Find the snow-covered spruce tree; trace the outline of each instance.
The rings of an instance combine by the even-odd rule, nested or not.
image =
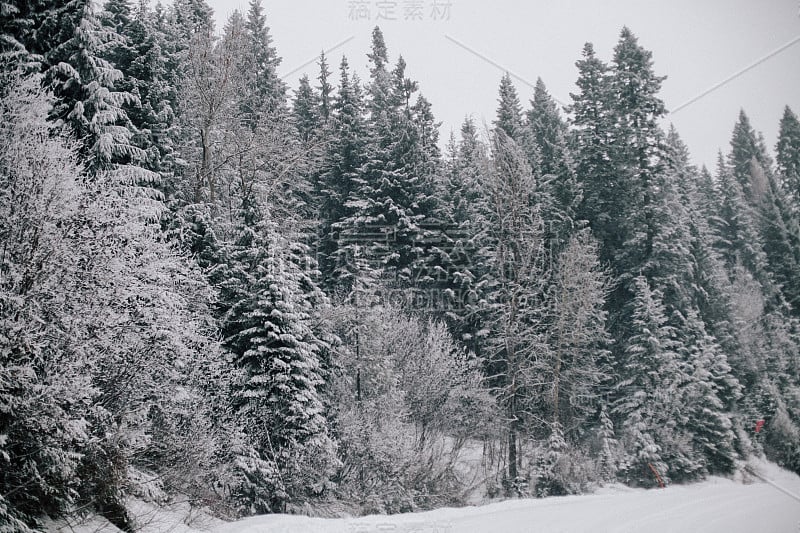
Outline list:
[[[694,382],[686,351],[692,344],[685,319],[703,302],[705,288],[717,279],[725,283],[717,287],[722,292],[726,282],[709,244],[705,224],[694,220],[690,208],[693,169],[688,165],[688,155],[674,132],[666,138],[657,123],[665,108],[658,95],[662,79],[653,73],[652,54],[642,48],[628,28],[623,27],[610,70],[595,58],[590,46],[585,49],[585,58],[579,62],[581,94],[573,95],[578,149],[578,171],[584,190],[583,211],[601,243],[601,257],[610,262],[617,283],[607,303],[616,342],[615,372],[619,374],[613,419],[620,422],[620,435],[633,463],[629,473],[636,482],[654,480],[651,465],[664,476],[663,467],[668,464],[672,480],[689,479],[701,473],[699,453],[692,449],[691,431],[683,426],[686,415],[680,402],[672,397],[678,390]],[[699,261],[710,270],[701,271]]]
[[[690,153],[673,126],[667,134],[666,170],[660,181],[663,192],[660,196],[657,214],[660,229],[655,241],[653,254],[648,264],[648,272],[665,294],[665,302],[685,316],[691,309],[700,308],[703,320],[710,325],[725,320],[725,291],[728,283],[724,268],[714,246],[713,218],[719,213],[718,199],[712,177],[704,167],[701,171],[689,163]],[[722,335],[730,334],[721,331]]]
[[[523,133],[523,116],[522,109],[517,91],[512,81],[509,73],[505,73],[501,79],[499,91],[498,106],[496,113],[496,118],[493,124],[495,128],[503,131],[505,135],[519,143],[522,143]]]
[[[556,103],[550,95],[541,79],[537,79],[531,107],[526,113],[525,142],[532,144],[538,158],[540,180],[538,195],[542,204],[543,216],[547,222],[547,238],[549,251],[555,256],[565,246],[573,233],[579,229],[582,223],[578,218],[578,211],[582,198],[582,191],[575,172],[575,164],[569,144],[567,125],[561,116]]]
[[[241,454],[237,462],[241,480],[235,492],[243,512],[258,513],[282,511],[288,502],[311,495],[325,479],[334,451],[334,445],[329,436],[319,391],[322,384],[319,356],[325,342],[314,333],[311,322],[315,313],[313,283],[294,257],[293,244],[279,233],[275,224],[258,212],[258,205],[245,205],[238,237],[228,252],[227,272],[221,286],[228,310],[223,317],[223,331],[226,346],[233,352],[235,365],[242,370],[241,381],[234,385],[233,405],[253,453]]]
[[[666,213],[659,216],[662,229],[654,242],[654,252],[648,272],[665,295],[664,302],[670,313],[669,321],[676,329],[682,363],[689,379],[683,390],[685,404],[690,407],[690,415],[681,422],[693,436],[696,448],[703,454],[704,468],[711,472],[731,472],[736,458],[731,411],[740,397],[742,388],[728,362],[728,353],[738,353],[738,348],[731,326],[729,282],[719,257],[713,249],[714,236],[708,218],[716,215],[716,195],[708,173],[700,173],[690,164],[688,150],[672,127],[667,137],[668,152],[664,202],[668,209]],[[717,333],[723,342],[718,341],[712,333]]]
[[[261,0],[250,0],[245,25],[247,40],[246,52],[243,59],[247,78],[246,93],[244,97],[244,105],[247,111],[254,114],[256,121],[262,121],[271,116],[284,113],[288,110],[286,103],[286,86],[277,73],[277,69],[282,61],[272,43],[272,39],[263,9]]]
[[[742,387],[732,372],[726,356],[713,337],[706,332],[702,322],[697,314],[693,313],[686,318],[686,323],[681,330],[690,334],[681,341],[688,353],[684,354],[684,359],[688,364],[687,370],[690,374],[688,384],[681,393],[688,411],[684,424],[686,429],[691,433],[694,446],[700,452],[704,469],[711,474],[731,474],[735,467],[735,462],[739,457],[735,450],[736,439],[733,429],[732,417],[730,413],[741,396]]]
[[[652,53],[644,49],[628,28],[623,28],[614,51],[610,82],[612,105],[611,111],[612,161],[615,166],[614,180],[619,187],[614,196],[614,202],[607,207],[618,216],[616,233],[620,238],[619,246],[615,247],[614,265],[617,275],[623,276],[617,292],[627,290],[626,282],[635,276],[652,254],[654,238],[659,229],[657,215],[665,155],[664,136],[657,122],[665,112],[663,101],[657,95],[664,77],[656,76],[653,70]],[[614,297],[628,299],[631,294],[618,293]]]
[[[696,215],[692,225],[693,241],[691,251],[696,266],[692,283],[697,289],[694,293],[694,305],[707,330],[720,346],[732,367],[737,380],[741,380],[743,375],[739,371],[740,367],[736,362],[740,353],[735,323],[732,310],[733,289],[725,265],[715,246],[715,232],[713,224],[716,216],[716,196],[710,174],[704,168],[700,175],[699,186],[694,192],[695,200],[687,199],[687,205],[693,206],[692,210]]]
[[[426,233],[421,224],[432,214],[434,185],[432,170],[435,166],[435,150],[430,127],[427,107],[420,104],[421,96],[413,106],[411,99],[417,88],[417,83],[405,77],[406,62],[400,57],[393,71],[388,71],[386,49],[381,31],[377,27],[373,32],[371,60],[371,79],[368,88],[369,130],[364,163],[353,191],[345,204],[354,212],[341,223],[341,235],[362,242],[368,257],[394,283],[401,287],[412,287],[425,271],[422,243]]]
[[[599,418],[599,426],[597,432],[599,444],[598,459],[598,465],[600,478],[604,481],[612,481],[617,479],[617,474],[624,466],[625,453],[620,443],[617,438],[613,422],[609,415],[607,407],[603,404],[601,407]]]
[[[333,108],[334,88],[329,81],[331,74],[323,51],[318,59],[319,73],[316,79],[321,83],[314,87],[306,74],[301,79],[292,104],[292,122],[298,132],[301,145],[309,161],[309,188],[307,196],[307,207],[308,217],[313,219],[313,231],[309,232],[308,243],[314,250],[317,256],[318,263],[322,264],[320,241],[323,237],[329,222],[323,220],[323,208],[328,198],[324,191],[326,183],[323,176],[328,169],[330,147],[335,141],[333,118]]]
[[[491,332],[485,356],[486,371],[505,417],[508,440],[507,480],[512,484],[511,490],[518,491],[520,468],[519,439],[528,421],[526,414],[531,412],[532,386],[535,381],[534,360],[546,353],[547,345],[542,334],[542,327],[546,312],[543,297],[546,263],[543,238],[544,230],[540,212],[530,199],[533,185],[531,169],[520,147],[500,129],[495,129],[494,134],[490,175],[487,185],[489,230],[487,248],[491,250],[486,275]]]
[[[626,341],[622,355],[620,379],[616,385],[617,398],[613,411],[615,418],[620,421],[621,435],[628,457],[625,475],[627,480],[638,485],[655,486],[654,468],[666,482],[672,477],[679,478],[692,474],[697,468],[684,432],[676,423],[681,419],[683,407],[677,395],[686,378],[680,364],[678,349],[674,328],[668,325],[660,293],[651,290],[647,281],[642,275],[634,279],[635,297],[630,306],[630,334]]]
[[[697,267],[692,253],[694,220],[690,208],[690,192],[683,189],[691,187],[693,168],[688,163],[689,155],[675,131],[671,129],[664,158],[665,168],[652,178],[653,182],[649,190],[650,201],[647,225],[637,231],[628,241],[626,248],[639,248],[644,250],[638,270],[647,277],[652,287],[659,290],[669,318],[676,312],[684,316],[694,307],[696,295],[701,291],[693,282]],[[671,323],[675,327],[681,327],[679,323]]]
[[[777,178],[770,170],[754,164],[752,170],[753,179],[764,182],[764,191],[757,203],[760,221],[760,228],[770,271],[776,284],[780,287],[781,294],[790,308],[785,310],[796,318],[800,315],[800,281],[798,277],[800,270],[800,224],[791,204],[791,200],[779,183]]]
[[[544,453],[538,458],[534,467],[533,491],[536,497],[559,496],[568,494],[569,490],[567,486],[570,480],[566,479],[565,472],[561,472],[563,465],[563,454],[569,449],[559,422],[555,422],[551,427],[551,433],[546,443]]]
[[[330,293],[350,293],[355,281],[355,257],[360,254],[359,247],[364,244],[349,234],[348,221],[356,208],[348,204],[348,200],[356,193],[360,171],[365,161],[366,126],[361,88],[357,76],[351,73],[347,59],[343,57],[340,66],[340,78],[338,90],[333,102],[332,128],[333,132],[332,141],[328,146],[326,158],[320,178],[320,240],[318,246],[322,276]]]
[[[731,172],[742,188],[746,200],[753,205],[757,202],[758,197],[765,192],[765,183],[761,180],[754,180],[752,174],[754,162],[765,168],[770,168],[770,163],[763,141],[751,126],[749,119],[744,110],[740,110],[737,122],[734,126],[730,143],[731,150],[728,156],[727,161]]]
[[[582,58],[576,64],[580,73],[576,84],[580,91],[571,95],[573,102],[569,109],[573,116],[574,137],[576,146],[576,171],[583,194],[578,217],[588,221],[594,235],[601,243],[601,258],[605,263],[612,260],[612,251],[618,244],[617,230],[619,213],[612,208],[621,186],[614,178],[614,170],[612,164],[612,138],[609,133],[611,117],[609,109],[611,102],[609,83],[609,67],[597,57],[590,42],[583,47]]]
[[[776,157],[777,167],[782,187],[786,190],[793,202],[794,210],[800,210],[800,121],[792,109],[786,106],[780,122],[778,141],[776,147]]]
[[[747,427],[753,419],[782,420],[775,425],[784,429],[770,435],[781,435],[783,444],[766,446],[765,451],[779,462],[793,463],[797,442],[795,428],[799,417],[791,409],[784,410],[781,417],[775,406],[786,405],[784,399],[794,394],[796,379],[797,324],[787,300],[795,297],[796,281],[791,273],[796,270],[797,238],[796,216],[777,178],[772,175],[771,163],[761,138],[751,127],[746,115],[742,112],[735,127],[727,162],[720,158],[719,196],[723,207],[720,217],[716,220],[717,244],[727,261],[732,282],[730,305],[736,340],[740,348],[731,362],[745,388],[741,424]]]
[[[483,276],[486,272],[487,250],[483,249],[488,226],[487,219],[488,213],[485,181],[489,167],[488,148],[479,137],[473,120],[467,117],[462,125],[458,143],[452,142],[449,148],[451,152],[443,170],[439,207],[442,220],[446,226],[439,249],[447,255],[441,263],[443,279],[440,288],[444,310],[443,314],[455,336],[480,358],[486,329],[482,327],[485,300]]]
[[[296,90],[292,108],[293,121],[303,142],[309,142],[313,137],[320,126],[319,105],[319,96],[312,87],[308,76],[304,75],[300,80],[298,89]]]
[[[318,266],[324,264],[320,242],[328,230],[330,222],[323,219],[323,208],[327,206],[328,200],[324,175],[328,169],[330,147],[335,141],[331,106],[332,102],[331,88],[326,81],[329,75],[323,54],[321,58],[321,70],[320,77],[324,80],[323,89],[328,91],[326,98],[327,106],[323,111],[322,96],[321,91],[312,86],[307,74],[303,76],[293,99],[290,120],[297,132],[297,145],[293,150],[304,155],[304,182],[302,187],[297,187],[294,194],[297,198],[298,213],[304,220],[304,240],[314,252]],[[322,276],[319,282],[331,279]]]
[[[796,209],[792,207],[790,196],[781,184],[781,180],[773,173],[771,160],[764,145],[762,137],[753,130],[745,113],[741,111],[733,132],[728,162],[732,173],[742,187],[747,204],[752,210],[767,259],[767,267],[774,283],[779,286],[780,294],[788,301],[796,317],[800,303],[800,286],[796,276],[800,270],[800,227],[798,223]]]
[[[319,111],[320,118],[323,124],[327,124],[331,118],[333,107],[334,87],[329,80],[332,73],[329,69],[328,61],[323,50],[320,55],[318,64],[319,68],[319,74],[317,78],[319,84],[316,88],[319,95]]]
[[[47,11],[42,24],[42,33],[48,36],[45,42],[48,47],[42,53],[45,85],[52,89],[56,97],[50,119],[67,127],[80,143],[80,154],[89,173],[93,175],[102,172],[115,173],[114,179],[136,187],[143,206],[145,197],[150,199],[150,212],[146,215],[154,218],[160,216],[161,196],[154,188],[160,181],[159,175],[147,169],[147,153],[134,141],[137,130],[126,113],[126,108],[140,105],[140,99],[126,89],[124,74],[104,57],[125,43],[114,27],[103,26],[92,1],[72,0],[55,12]]]
[[[634,290],[632,279],[652,265],[659,235],[666,244],[674,237],[667,232],[681,227],[677,222],[670,226],[661,219],[670,214],[666,201],[664,164],[666,156],[663,135],[657,122],[664,113],[664,106],[657,94],[664,79],[655,75],[652,63],[652,54],[643,48],[628,28],[623,28],[614,51],[613,61],[610,68],[596,58],[591,44],[584,47],[584,59],[578,62],[580,93],[573,96],[572,110],[577,131],[577,174],[580,178],[584,201],[580,210],[600,243],[600,258],[610,265],[616,282],[608,300],[612,336],[621,341],[627,337],[626,320],[620,319],[632,298]]]
[[[415,277],[415,284],[418,289],[438,289],[446,276],[443,265],[447,263],[447,246],[441,247],[447,227],[443,220],[444,212],[437,196],[437,186],[442,170],[442,156],[439,146],[439,128],[442,124],[435,120],[431,104],[423,95],[419,95],[415,103],[410,109],[413,127],[417,140],[416,146],[409,150],[414,156],[407,158],[412,161],[410,174],[419,181],[416,187],[414,203],[418,203],[418,209],[423,215],[423,229],[417,253],[421,256],[420,264],[417,268],[419,272]]]
[[[0,64],[5,72],[19,69],[28,73],[40,72],[41,66],[41,57],[36,51],[34,31],[41,19],[42,13],[55,7],[48,2],[33,2],[17,0],[4,0],[0,5]]]
[[[45,83],[53,89],[58,100],[51,114],[53,119],[69,126],[82,145],[81,155],[86,158],[91,173],[109,169],[112,165],[137,163],[145,159],[144,152],[132,144],[133,129],[125,110],[126,105],[139,102],[130,92],[119,90],[114,85],[123,79],[123,73],[102,55],[120,38],[113,30],[102,26],[92,1],[84,0],[72,0],[64,7],[58,22],[60,40],[51,43],[52,47],[45,52]]]
[[[128,93],[136,97],[122,105],[132,125],[132,143],[144,152],[144,156],[137,164],[162,175],[161,189],[170,193],[168,186],[172,181],[172,174],[177,171],[176,152],[177,132],[175,127],[178,108],[178,86],[181,52],[175,45],[179,32],[168,31],[165,20],[160,20],[144,2],[134,8],[129,0],[113,0],[105,3],[99,17],[103,26],[117,34],[102,52],[103,58],[111,62],[124,75],[113,84],[117,90]]]

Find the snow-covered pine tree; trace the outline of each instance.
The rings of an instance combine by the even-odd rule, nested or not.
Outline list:
[[[610,112],[611,100],[609,82],[609,67],[597,57],[591,42],[583,47],[582,58],[576,63],[579,73],[577,84],[579,92],[571,95],[573,102],[569,110],[573,114],[572,122],[575,129],[574,135],[576,147],[576,171],[583,193],[582,201],[579,211],[579,218],[588,221],[593,233],[601,243],[601,259],[605,262],[612,261],[613,251],[619,244],[619,238],[617,234],[618,216],[613,207],[621,186],[614,177],[610,128]]]
[[[319,67],[319,74],[317,78],[320,84],[316,87],[319,94],[319,113],[322,123],[327,124],[331,117],[333,103],[334,89],[329,80],[332,73],[329,69],[327,59],[324,52],[321,52],[318,63]]]
[[[738,455],[735,450],[736,439],[733,429],[732,417],[730,413],[741,396],[743,389],[734,375],[725,355],[713,337],[706,332],[702,322],[696,313],[689,313],[681,330],[685,334],[682,343],[686,352],[683,356],[689,374],[689,382],[682,392],[687,410],[687,417],[683,423],[692,436],[693,444],[703,459],[704,470],[712,474],[728,474],[733,472]]]
[[[234,355],[234,364],[243,371],[242,381],[235,386],[234,406],[240,422],[260,461],[246,461],[241,465],[243,480],[238,490],[244,508],[252,512],[274,512],[282,509],[291,498],[302,497],[312,484],[320,481],[326,473],[308,471],[309,464],[320,465],[333,454],[333,444],[329,437],[319,390],[322,384],[319,356],[325,344],[312,330],[313,300],[319,296],[309,285],[311,281],[292,256],[292,244],[279,234],[277,226],[264,216],[255,212],[256,206],[247,207],[238,237],[229,252],[226,277],[221,287],[230,299],[223,320],[225,343]],[[314,454],[321,454],[311,463],[306,462]]]
[[[242,99],[242,104],[249,113],[253,113],[256,121],[262,123],[268,117],[281,114],[287,112],[286,101],[286,86],[277,73],[277,69],[281,62],[273,43],[260,0],[250,0],[246,23],[247,45],[243,59],[246,76],[246,94]]]
[[[519,441],[529,422],[528,416],[533,410],[535,383],[534,360],[545,356],[547,345],[542,335],[542,323],[546,312],[542,296],[547,264],[543,238],[544,234],[543,222],[537,206],[532,203],[530,198],[534,183],[531,169],[522,149],[498,127],[494,132],[490,175],[487,184],[489,230],[487,237],[487,247],[491,252],[487,262],[488,270],[485,276],[490,317],[487,324],[491,331],[485,353],[485,363],[490,385],[494,390],[505,416],[508,441],[507,480],[515,492],[519,489],[520,464]]]
[[[509,73],[505,73],[501,79],[499,91],[498,106],[496,113],[496,118],[493,124],[496,128],[501,130],[510,138],[521,143],[523,136],[523,113],[518,94]]]
[[[365,161],[366,128],[364,104],[358,77],[350,71],[347,59],[343,57],[340,66],[340,82],[333,104],[332,137],[320,179],[320,203],[321,236],[317,246],[321,272],[328,292],[333,293],[340,291],[344,294],[349,294],[357,276],[356,257],[362,255],[361,247],[365,244],[351,234],[348,224],[355,208],[346,204],[357,191],[360,171]]]
[[[112,0],[105,3],[100,18],[102,25],[118,35],[103,52],[103,57],[121,71],[124,76],[113,84],[117,90],[132,94],[137,99],[125,103],[124,109],[132,125],[132,143],[145,152],[145,158],[138,164],[145,168],[161,173],[168,184],[175,170],[176,144],[178,140],[174,131],[175,115],[178,108],[176,83],[179,78],[174,71],[179,70],[175,62],[180,54],[171,49],[170,39],[176,39],[176,35],[168,35],[144,3],[133,9],[128,0]]]
[[[540,180],[538,195],[543,205],[543,216],[547,222],[548,247],[554,256],[566,245],[570,237],[580,226],[577,212],[582,200],[582,192],[575,173],[573,156],[569,147],[567,125],[561,116],[556,103],[547,91],[543,81],[539,78],[536,83],[531,108],[526,112],[525,143],[533,143],[538,157]]]
[[[482,345],[486,331],[482,325],[485,309],[484,276],[487,272],[488,250],[484,247],[489,213],[486,184],[489,165],[487,152],[488,148],[479,137],[473,120],[469,116],[463,122],[458,143],[452,142],[450,159],[445,165],[441,186],[440,213],[447,228],[443,236],[446,240],[441,249],[448,255],[442,267],[446,278],[442,286],[445,315],[452,332],[476,355],[482,355]]]
[[[658,229],[655,210],[659,207],[659,195],[665,157],[664,136],[658,124],[659,119],[665,112],[663,101],[657,96],[664,78],[655,75],[652,62],[652,53],[644,49],[630,30],[624,26],[614,52],[610,77],[611,111],[612,162],[615,166],[615,180],[618,186],[612,203],[609,207],[612,213],[618,213],[616,232],[620,239],[614,263],[617,274],[626,282],[636,275],[652,254],[653,240]],[[624,289],[625,282],[619,287]]]
[[[71,0],[60,11],[58,35],[60,39],[49,44],[53,47],[45,51],[45,82],[52,88],[58,100],[51,115],[53,119],[70,127],[82,144],[81,155],[87,159],[89,169],[93,172],[108,169],[117,164],[137,164],[145,159],[145,153],[131,143],[134,131],[124,108],[130,104],[138,103],[138,99],[129,92],[118,90],[114,85],[123,79],[123,73],[102,56],[119,37],[114,31],[101,25],[93,3],[87,0]]]
[[[800,210],[800,121],[792,109],[786,106],[780,122],[778,140],[776,147],[776,159],[778,171],[782,185],[792,199],[795,211]]]
[[[631,482],[649,487],[657,484],[652,468],[666,481],[673,476],[678,478],[685,474],[683,470],[694,466],[691,457],[686,457],[686,450],[681,447],[682,434],[677,425],[684,409],[676,395],[687,379],[680,365],[679,348],[674,329],[668,325],[660,293],[651,289],[645,277],[639,276],[634,279],[635,298],[630,304],[630,333],[622,350],[613,415],[618,421],[628,458],[628,468],[626,475]]]
[[[747,202],[742,187],[720,154],[716,180],[720,207],[719,216],[715,219],[717,240],[716,246],[729,270],[739,262],[760,282],[765,289],[769,290],[772,284],[768,271],[767,259],[752,208]]]
[[[300,80],[298,89],[296,91],[292,107],[293,121],[298,131],[301,141],[308,142],[312,139],[320,125],[319,106],[320,108],[320,97],[311,86],[308,76],[304,75]]]
[[[421,225],[431,214],[434,181],[431,172],[437,163],[430,158],[437,150],[431,140],[435,134],[431,127],[432,119],[427,106],[412,105],[411,100],[418,84],[405,76],[406,63],[401,56],[392,72],[386,71],[387,57],[382,33],[377,27],[373,33],[371,60],[371,80],[368,88],[369,128],[365,162],[356,179],[356,187],[351,193],[345,205],[353,211],[341,224],[341,237],[361,242],[374,267],[382,271],[394,283],[401,287],[413,286],[424,270],[421,245],[425,236],[425,230]]]

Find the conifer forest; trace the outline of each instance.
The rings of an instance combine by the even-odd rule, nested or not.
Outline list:
[[[665,123],[659,71],[631,29],[622,27],[612,57],[599,57],[590,43],[575,53],[575,90],[566,106],[558,105],[540,78],[529,95],[518,92],[509,74],[498,76],[496,115],[488,125],[467,117],[457,134],[440,140],[440,124],[402,57],[375,26],[370,48],[357,57],[318,57],[318,73],[291,89],[276,73],[281,60],[260,0],[216,25],[206,0],[175,0],[164,5],[130,0],[0,0],[0,533],[44,532],[44,520],[97,514],[128,533],[138,529],[127,502],[184,499],[227,520],[255,514],[320,512],[333,507],[355,514],[396,513],[463,505],[477,484],[485,498],[538,497],[580,494],[608,482],[649,488],[735,474],[750,457],[763,457],[800,474],[800,119],[786,106],[776,146],[768,146],[744,112],[730,118],[732,133],[714,168],[696,167],[677,130]],[[461,457],[478,449],[480,476],[465,476]]]

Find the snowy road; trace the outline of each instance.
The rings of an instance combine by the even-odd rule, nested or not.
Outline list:
[[[198,511],[187,513],[186,505],[171,509],[138,502],[133,507],[141,533],[606,533],[800,533],[800,502],[761,480],[745,484],[722,478],[712,478],[699,484],[650,490],[631,489],[620,485],[602,489],[591,495],[531,500],[515,500],[474,507],[443,509],[422,513],[341,519],[325,519],[283,515],[258,516],[227,524]],[[768,463],[759,463],[758,472],[795,495],[800,495],[800,477]],[[121,533],[118,529],[94,516],[84,524],[46,528],[53,533]]]
[[[648,533],[685,532],[731,533],[736,532],[779,533],[800,533],[800,502],[765,483],[740,484],[727,479],[713,478],[702,483],[689,486],[675,486],[662,490],[636,490],[618,487],[604,489],[593,495],[502,502],[479,507],[444,509],[423,513],[330,520],[288,516],[256,517],[218,527],[214,533],[507,533],[644,532]],[[800,478],[766,464],[762,472],[781,486],[800,495]]]

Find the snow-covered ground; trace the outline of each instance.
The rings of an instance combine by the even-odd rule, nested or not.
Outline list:
[[[325,519],[283,515],[274,515],[254,517],[231,523],[224,523],[199,515],[188,517],[177,512],[158,511],[140,522],[147,533],[404,533],[524,533],[629,532],[663,533],[672,532],[733,533],[737,532],[800,533],[800,502],[761,480],[736,481],[720,478],[712,478],[699,484],[650,490],[631,489],[621,486],[606,487],[591,495],[551,498],[536,500],[515,500],[474,507],[441,509],[422,513],[340,519]],[[758,463],[757,470],[761,475],[794,494],[800,495],[800,477],[767,463]],[[90,531],[98,531],[96,522]],[[110,533],[114,528],[102,530]]]

